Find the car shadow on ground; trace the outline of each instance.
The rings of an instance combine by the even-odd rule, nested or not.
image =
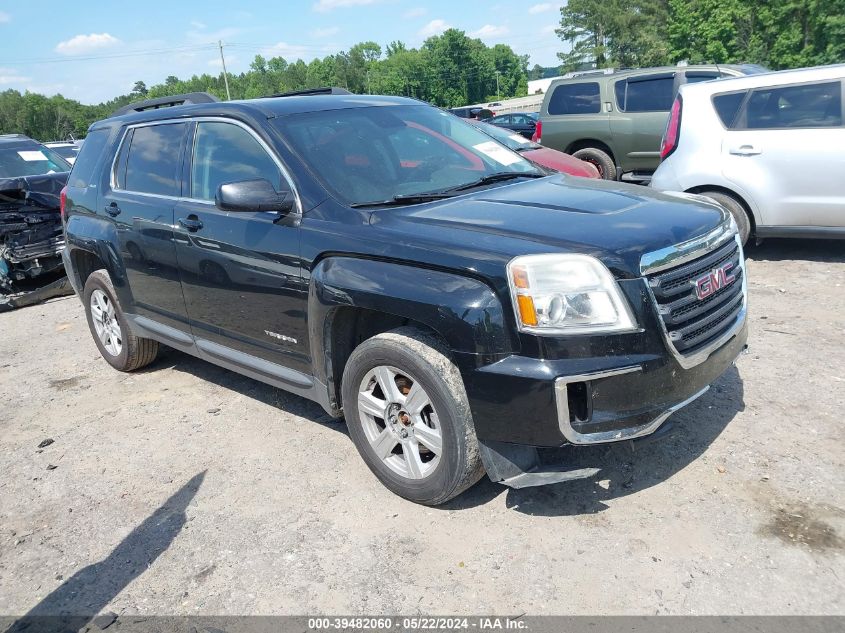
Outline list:
[[[440,508],[448,510],[458,510],[482,505],[501,494],[506,494],[507,508],[533,516],[569,516],[594,514],[607,510],[609,501],[630,495],[665,482],[702,455],[740,411],[744,410],[744,395],[743,382],[736,367],[732,366],[701,398],[672,416],[673,430],[670,436],[651,442],[624,442],[593,447],[565,447],[548,451],[545,456],[546,463],[571,465],[572,469],[595,467],[602,469],[592,477],[558,484],[522,489],[510,489],[494,483],[485,477],[478,485]]]
[[[145,571],[171,544],[181,531],[187,520],[186,510],[201,486],[205,475],[203,470],[191,478],[147,518],[124,538],[105,559],[81,569],[66,580],[8,628],[7,633],[22,631],[32,632],[43,631],[80,631],[133,580]]]
[[[764,240],[760,245],[755,245],[750,242],[746,247],[746,258],[755,261],[770,261],[801,260],[818,262],[839,263],[845,262],[845,240],[793,239],[768,238]]]

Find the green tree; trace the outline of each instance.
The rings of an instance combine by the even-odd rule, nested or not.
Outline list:
[[[136,96],[140,98],[144,98],[148,94],[148,90],[145,82],[141,81],[136,81],[131,94]]]
[[[664,44],[668,11],[667,0],[570,0],[561,9],[560,28],[556,29],[557,35],[570,45],[570,51],[557,54],[566,70],[574,69],[585,63],[594,63],[599,68],[612,66],[631,67],[664,64],[668,55],[668,50]]]

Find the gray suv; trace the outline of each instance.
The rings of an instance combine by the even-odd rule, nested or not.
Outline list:
[[[551,84],[545,95],[534,140],[546,146],[571,154],[596,166],[605,179],[647,180],[660,162],[660,143],[672,103],[680,85],[728,77],[733,77],[767,72],[763,67],[743,63],[743,65],[698,65],[630,70],[601,75],[593,74],[558,80]]]

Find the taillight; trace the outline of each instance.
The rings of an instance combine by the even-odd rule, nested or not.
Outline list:
[[[666,129],[661,142],[660,152],[661,160],[666,158],[678,147],[682,108],[682,98],[679,94],[673,103]]]
[[[66,186],[61,189],[60,195],[60,214],[63,221],[65,219],[66,207],[67,193],[66,195],[67,188]]]
[[[542,121],[538,120],[536,124],[534,132],[532,136],[532,141],[537,143],[541,143],[542,139]]]

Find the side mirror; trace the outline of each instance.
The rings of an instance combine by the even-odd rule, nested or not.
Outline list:
[[[221,184],[218,188],[215,198],[215,203],[218,208],[225,211],[240,212],[260,211],[275,212],[282,214],[288,213],[294,207],[294,198],[290,190],[278,192],[267,179],[254,179]]]

